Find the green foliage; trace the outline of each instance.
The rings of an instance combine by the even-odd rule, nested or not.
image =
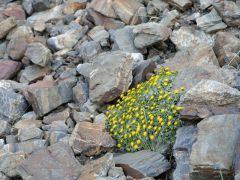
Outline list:
[[[117,142],[117,147],[129,151],[135,151],[145,149],[149,149],[153,151],[158,151],[161,149],[161,145],[165,145],[172,146],[175,140],[176,129],[182,124],[179,118],[179,113],[182,109],[182,107],[177,106],[184,87],[181,87],[181,90],[173,90],[172,87],[173,81],[177,73],[169,70],[168,68],[161,68],[158,72],[147,81],[138,85],[137,87],[130,90],[125,95],[121,95],[116,105],[109,106],[106,114],[108,118],[106,120],[106,126],[111,135]]]

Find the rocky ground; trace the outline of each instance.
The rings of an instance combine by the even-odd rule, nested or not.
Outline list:
[[[240,54],[240,1],[205,0],[66,0],[0,0],[0,170],[0,180],[16,179],[33,180],[121,180],[132,179],[219,180],[240,179],[240,90],[240,76],[239,72]],[[175,159],[174,165],[170,165],[170,158],[158,153],[149,151],[140,151],[135,153],[119,154],[114,153],[115,142],[104,128],[105,113],[107,105],[117,99],[121,93],[150,77],[154,69],[163,66],[179,72],[174,83],[175,89],[185,85],[186,93],[179,102],[184,109],[181,114],[181,118],[185,125],[178,130],[173,155]]]

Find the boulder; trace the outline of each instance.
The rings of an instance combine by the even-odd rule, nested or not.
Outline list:
[[[146,150],[142,150],[144,151],[138,151],[138,152],[122,154],[114,156],[114,161],[116,165],[122,167],[126,175],[128,175],[134,178],[138,179],[146,177],[156,177],[170,169],[170,164],[166,159],[164,156],[159,153]]]
[[[70,116],[70,110],[71,109],[67,108],[65,110],[58,112],[54,112],[44,117],[43,120],[44,124],[50,124],[55,121],[61,121],[66,122],[67,120]]]
[[[22,7],[23,6],[17,5],[14,5],[10,6],[8,8],[4,9],[3,14],[8,17],[13,17],[17,19],[15,20],[25,20],[26,18],[25,12],[24,11]]]
[[[20,129],[18,132],[18,137],[19,141],[23,142],[24,141],[35,139],[41,139],[43,135],[42,130],[41,130],[38,128],[32,128],[30,129]]]
[[[49,9],[50,5],[50,0],[32,0],[32,5],[34,9],[36,12],[43,11]]]
[[[88,90],[89,92],[88,88],[88,84],[81,81],[79,81],[75,87],[73,89],[73,100],[77,103],[81,105],[83,105],[88,99],[89,94]]]
[[[11,17],[7,18],[7,19],[0,22],[0,39],[3,39],[9,32],[9,31],[17,25],[16,20],[14,17]]]
[[[91,100],[96,103],[100,104],[111,101],[118,97],[121,93],[127,91],[132,81],[132,76],[133,58],[131,54],[120,51],[112,51],[114,52],[103,53],[98,56],[94,59],[93,68],[92,72],[90,73],[89,86],[89,95]]]
[[[168,3],[165,2],[161,0],[152,0],[151,2],[150,0],[147,6],[147,12],[149,15],[153,15],[161,13],[166,9],[169,9],[169,7]]]
[[[6,136],[8,134],[10,134],[11,126],[8,122],[3,119],[0,119],[0,138],[2,138]]]
[[[84,154],[88,156],[97,155],[98,155],[102,152],[107,150],[115,146],[115,142],[108,133],[105,129],[104,125],[100,124],[95,124],[87,122],[79,122],[75,127],[70,139],[70,142],[69,142],[75,153],[76,154]]]
[[[153,45],[153,44],[158,42],[162,42],[168,39],[172,32],[171,29],[161,25],[161,24],[153,22],[148,22],[150,23],[146,23],[140,24],[134,27],[133,31],[134,35],[134,43],[137,48],[141,49],[145,47]]]
[[[185,11],[186,10],[192,6],[192,1],[190,0],[172,0],[168,1],[169,4],[173,6],[179,10]]]
[[[116,18],[116,15],[114,10],[112,6],[113,4],[113,0],[104,0],[100,1],[98,0],[93,0],[88,7],[91,8],[92,8],[96,11],[100,13],[105,16],[113,18]]]
[[[101,46],[105,47],[103,46],[107,46],[109,45],[108,38],[109,40],[109,35],[108,31],[105,30],[103,26],[97,26],[95,27],[88,32],[88,36],[92,38],[91,39],[95,41],[100,43],[101,45]]]
[[[0,61],[0,80],[4,80],[11,79],[18,73],[22,66],[22,63],[10,60],[3,60],[5,61]]]

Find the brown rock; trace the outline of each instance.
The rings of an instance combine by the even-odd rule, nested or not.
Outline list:
[[[116,15],[114,10],[112,6],[113,4],[113,0],[100,0],[102,1],[97,0],[93,0],[89,6],[89,8],[93,8],[96,11],[102,14],[103,15],[108,16],[106,17],[116,18]]]
[[[68,119],[70,115],[70,111],[69,108],[66,109],[60,112],[56,112],[52,113],[47,116],[44,117],[43,122],[46,124],[50,124],[55,121],[64,121],[64,122]]]
[[[66,14],[70,14],[74,13],[78,10],[81,9],[85,9],[86,7],[86,2],[73,2],[69,1],[69,3],[68,1],[64,7],[63,12]]]
[[[11,6],[5,9],[3,12],[4,15],[10,17],[14,17],[18,20],[25,20],[26,18],[26,16],[25,12],[22,8],[22,6],[18,5],[13,5],[15,6]]]
[[[106,150],[115,146],[115,142],[108,133],[105,129],[104,125],[99,124],[95,124],[87,122],[79,122],[75,127],[70,139],[70,144],[74,150],[75,154],[84,154],[88,156],[97,155]]]
[[[6,60],[4,61],[0,61],[0,80],[4,79],[5,80],[13,78],[18,72],[21,68],[22,64],[19,62],[14,61],[10,60]]]
[[[8,33],[10,30],[16,26],[16,19],[12,17],[9,17],[9,18],[0,22],[0,39],[4,38]]]

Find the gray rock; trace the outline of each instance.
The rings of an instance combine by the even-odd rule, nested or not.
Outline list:
[[[88,122],[92,122],[91,113],[87,112],[79,112],[74,110],[72,114],[72,117],[74,121],[78,123],[79,122],[87,121]]]
[[[64,16],[62,12],[63,12],[63,5],[58,5],[60,6],[57,6],[51,9],[41,12],[35,13],[31,16],[28,19],[27,17],[27,21],[32,23],[33,22],[38,21],[42,21],[47,22],[55,19],[59,20],[57,19],[63,19]]]
[[[0,115],[1,115],[7,118],[9,122],[13,122],[19,119],[24,113],[27,110],[28,106],[26,101],[24,98],[21,94],[15,93],[10,84],[4,81],[1,81],[0,84]]]
[[[89,6],[89,7],[94,9],[96,11],[102,14],[103,15],[108,16],[106,17],[116,18],[116,15],[112,6],[113,2],[112,0],[108,1],[110,0],[105,0],[101,1],[101,2],[97,0],[93,0]]]
[[[188,91],[183,97],[180,103],[181,105],[185,107],[183,113],[187,113],[186,114],[194,112],[201,118],[205,118],[215,114],[226,114],[237,113],[239,112],[240,104],[240,91],[231,87],[227,85],[216,81],[210,80],[201,80],[198,84]]]
[[[177,18],[181,17],[180,16],[180,14],[177,10],[174,10],[167,12],[162,19],[161,18],[160,24],[167,27],[173,27],[175,24],[177,20]]]
[[[105,30],[103,26],[97,26],[95,27],[88,32],[88,36],[91,37],[92,40],[100,43],[102,47],[103,46],[104,48],[104,46],[108,46],[109,42],[108,44],[109,39],[109,35],[108,31]]]
[[[51,51],[42,44],[40,43],[33,43],[29,44],[27,49],[25,53],[25,56],[29,58],[33,63],[39,65],[39,66],[44,67],[48,64],[52,57],[51,52]]]
[[[200,6],[202,10],[206,9],[207,8],[213,4],[214,4],[215,0],[199,0]]]
[[[133,27],[129,26],[125,26],[124,28],[115,30],[111,32],[111,40],[114,42],[113,47],[114,50],[120,50],[133,53],[139,53],[140,51],[136,48],[134,44],[134,40]]]
[[[106,115],[103,113],[102,113],[98,115],[94,118],[94,123],[101,124],[105,124],[105,120],[107,119]]]
[[[99,42],[93,41],[87,41],[83,42],[77,50],[79,54],[78,56],[82,59],[84,63],[91,63],[93,58],[102,52],[101,46],[100,46]]]
[[[197,125],[198,129],[197,140],[193,145],[192,150],[190,157],[190,162],[193,167],[199,174],[204,173],[204,170],[208,169],[208,174],[217,174],[221,168],[223,170],[223,174],[231,169],[234,158],[235,148],[236,144],[238,140],[240,128],[239,123],[240,118],[239,114],[234,115],[230,114],[228,115],[223,115],[213,116],[206,119],[202,121]],[[201,166],[201,170],[197,168]],[[194,169],[193,172],[194,175]]]
[[[69,179],[77,179],[77,178],[80,174],[82,167],[78,161],[75,158],[71,148],[66,144],[62,143],[58,143],[53,145],[35,152],[29,156],[26,160],[21,163],[17,170],[19,175],[24,179],[39,180],[43,179],[46,180]]]
[[[67,108],[62,111],[58,112],[54,112],[46,116],[44,116],[43,120],[44,124],[50,124],[55,121],[61,121],[66,122],[67,120],[70,116],[70,110],[71,109]]]
[[[54,131],[50,133],[49,140],[50,145],[52,145],[62,141],[62,140],[66,138],[70,138],[70,135],[66,133],[58,131]]]
[[[5,79],[10,79],[14,78],[21,68],[22,67],[22,63],[10,60],[2,60],[4,61],[0,61],[0,80]]]
[[[0,42],[0,57],[2,60],[5,56],[7,51],[7,46],[6,42],[2,42],[1,44]]]
[[[20,129],[18,132],[18,138],[21,142],[24,141],[35,139],[41,139],[43,135],[42,129],[41,131],[39,128],[32,128],[30,129]]]
[[[42,126],[42,121],[38,120],[35,119],[37,118],[23,118],[22,116],[21,120],[20,120],[12,126],[17,129],[25,129],[34,128],[38,128]]]
[[[231,1],[220,1],[213,4],[214,8],[218,11],[220,15],[223,19],[225,23],[229,26],[234,26],[239,27],[240,25],[240,7],[235,2]]]
[[[34,10],[32,4],[33,0],[23,0],[22,2],[22,6],[25,11],[28,15],[31,15],[32,14]]]
[[[1,138],[7,135],[8,134],[10,134],[11,126],[7,121],[4,121],[4,119],[1,119],[0,122],[0,138]]]
[[[20,72],[20,75],[19,82],[24,83],[32,83],[38,81],[36,80],[40,80],[50,72],[50,69],[47,67],[41,67],[37,65],[30,65],[32,66],[27,66],[25,69]]]
[[[0,171],[6,175],[6,176],[10,177],[14,177],[18,175],[17,170],[16,172],[17,165],[18,167],[21,163],[26,157],[25,158],[25,153],[21,152],[17,152],[19,153],[7,153],[0,156]]]
[[[34,24],[34,25],[33,29],[38,32],[43,32],[45,30],[46,26],[45,22],[43,21],[36,21]]]
[[[191,7],[192,5],[192,1],[190,0],[169,0],[171,1],[167,2],[176,8],[180,10],[184,11]]]
[[[130,54],[120,51],[112,51],[114,52],[103,53],[96,57],[94,61],[93,68],[92,72],[90,73],[89,88],[89,95],[91,100],[99,104],[112,101],[119,96],[122,92],[126,92],[130,85],[132,81],[132,76],[133,58]]]
[[[36,12],[43,11],[49,9],[50,5],[50,0],[32,0],[32,5],[34,9]]]
[[[52,49],[56,51],[68,48],[72,48],[78,41],[81,37],[83,37],[86,32],[88,28],[86,27],[82,27],[82,28],[74,30],[70,30],[63,34],[53,37],[49,38],[47,41],[48,46]]]
[[[113,167],[111,168],[110,168],[108,172],[108,176],[115,178],[119,178],[125,176],[122,168],[120,167]]]
[[[5,137],[6,143],[6,144],[17,143],[18,141],[17,136],[15,135],[8,135]]]
[[[218,31],[219,30],[225,29],[227,26],[226,24],[222,22],[222,18],[220,17],[215,9],[214,8],[211,12],[196,19],[197,25],[199,27],[203,30],[204,30],[209,33]]]
[[[0,173],[0,179],[3,180],[10,180],[10,178],[6,176],[1,172]]]
[[[165,172],[169,169],[170,169],[170,163],[166,160],[164,156],[156,152],[152,152],[147,150],[142,150],[144,151],[140,151],[132,153],[128,153],[114,156],[114,161],[116,165],[122,167],[126,175],[132,176],[134,178],[153,177],[155,177]]]
[[[141,49],[148,46],[152,45],[155,43],[167,40],[171,34],[172,33],[171,29],[161,25],[162,24],[151,22],[147,23],[140,24],[134,27],[133,34],[134,32],[134,43],[137,48]]]
[[[57,108],[59,106],[72,100],[72,84],[67,82],[64,82],[58,85],[53,85],[52,82],[46,82],[46,85],[44,81],[43,80],[43,83],[38,83],[30,85],[27,89],[25,93],[25,96],[30,104],[31,104],[35,112],[40,116],[42,116]]]
[[[164,10],[169,8],[169,5],[165,2],[161,0],[152,0],[151,2],[150,0],[147,6],[147,13],[150,15],[155,15],[163,12]]]
[[[115,146],[115,142],[111,137],[108,132],[106,132],[104,125],[91,123],[87,122],[79,122],[75,127],[69,142],[75,153],[76,154],[80,154],[80,153],[88,156],[97,155],[98,155],[102,152],[107,150]]]
[[[61,132],[68,133],[68,127],[65,122],[66,121],[55,121],[50,124],[48,125],[43,125],[42,128],[45,132],[46,131],[52,132],[57,131]]]
[[[9,31],[17,25],[16,20],[15,18],[11,17],[7,18],[7,19],[0,22],[0,39],[3,39],[9,32]]]
[[[46,140],[28,140],[30,141],[26,141],[18,143],[12,143],[4,145],[3,150],[5,152],[17,153],[18,152],[23,152],[27,154],[30,154],[42,148],[47,147],[48,143]]]
[[[88,79],[90,78],[90,73],[92,72],[93,68],[92,64],[90,63],[85,63],[83,64],[79,64],[76,69],[78,73]]]
[[[81,81],[79,81],[75,87],[73,89],[73,100],[79,104],[82,105],[88,100],[88,95],[89,97],[88,92],[89,94],[88,89],[88,84]]]
[[[213,42],[214,42],[213,38],[209,35],[205,34],[203,31],[197,30],[189,26],[184,27],[184,26],[178,30],[174,30],[170,38],[172,42],[176,45],[177,49],[183,49],[193,47],[200,44],[205,44],[211,46],[213,46]]]

